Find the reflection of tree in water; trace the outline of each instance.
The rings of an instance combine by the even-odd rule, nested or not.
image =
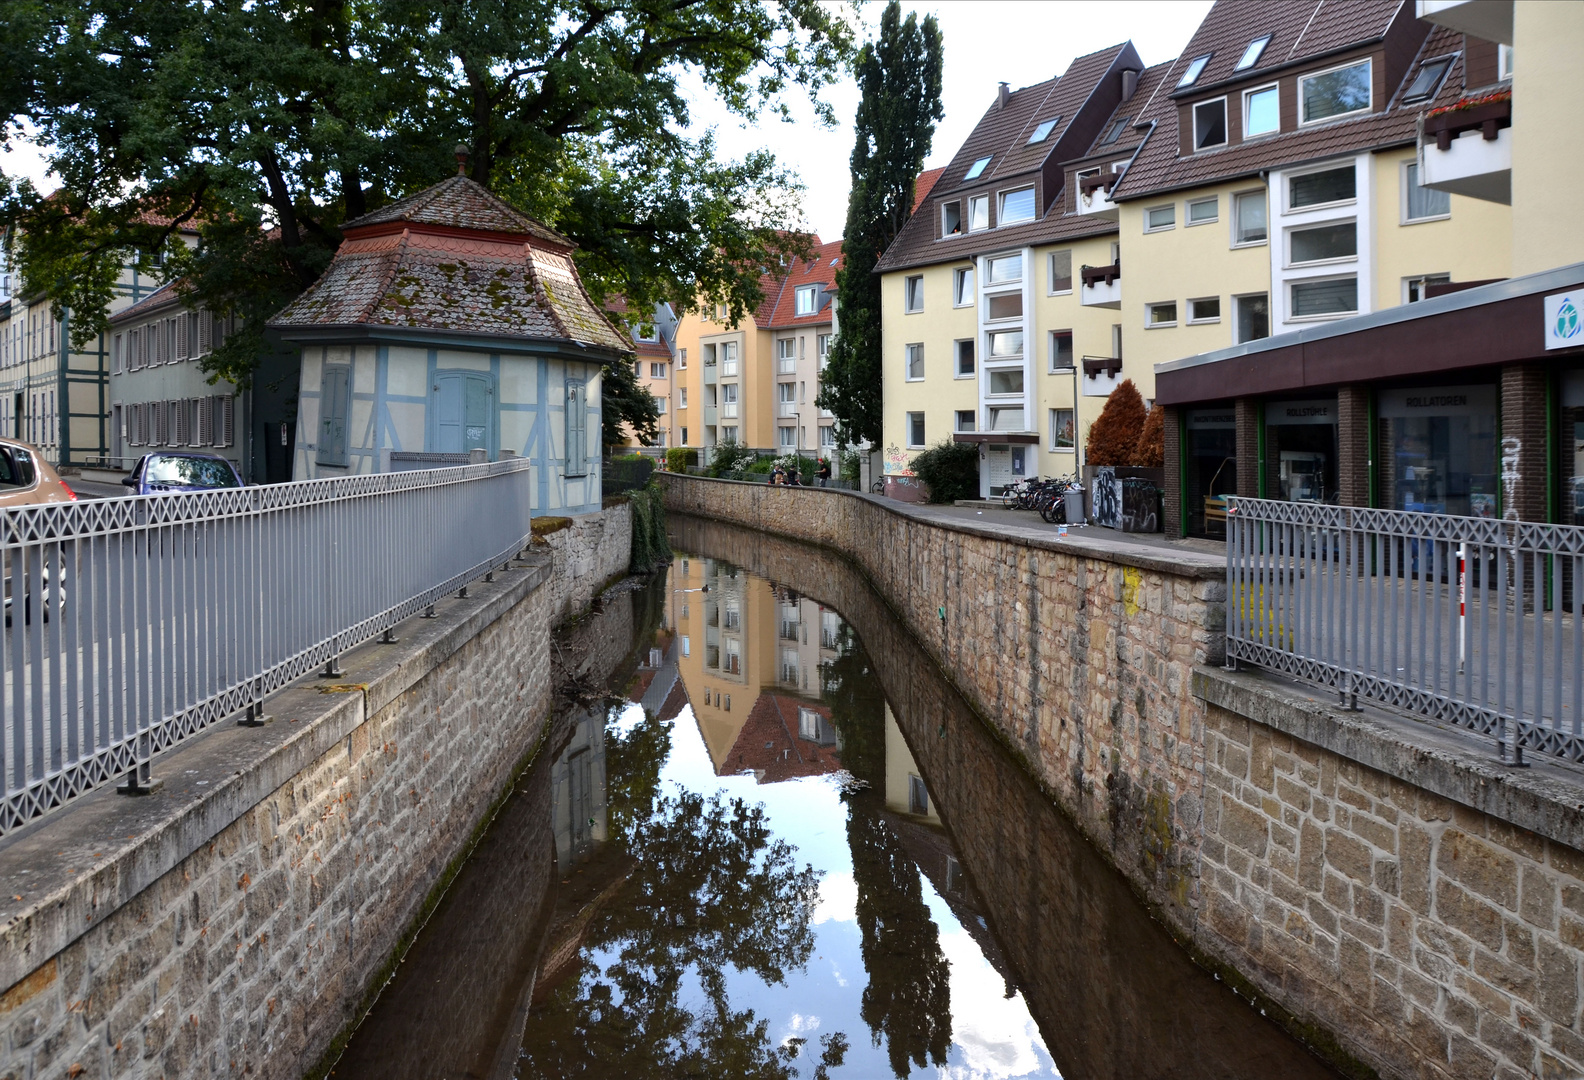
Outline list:
[[[832,721],[842,738],[842,761],[855,777],[868,782],[873,792],[848,796],[848,836],[858,894],[857,911],[862,953],[869,981],[863,995],[861,1013],[877,1046],[884,1036],[892,1069],[898,1077],[908,1075],[910,1062],[924,1068],[927,1058],[937,1066],[944,1065],[951,1040],[949,965],[940,947],[939,932],[923,899],[920,870],[878,813],[878,794],[885,786],[885,735],[884,702],[869,656],[845,622],[838,637],[837,658],[822,665],[822,699],[831,707]]]
[[[659,767],[670,747],[670,725],[649,714],[626,734],[607,728],[612,842],[625,849],[635,867],[619,898],[592,911],[576,976],[563,982],[530,1020],[521,1063],[522,1076],[602,1075],[632,1077],[741,1076],[779,1080],[800,1075],[795,1063],[800,1056],[812,1060],[817,1078],[841,1063],[847,1041],[839,1034],[823,1040],[818,1058],[798,1040],[777,1048],[770,1040],[767,1020],[731,1006],[725,980],[727,965],[774,983],[807,963],[814,941],[811,919],[818,894],[818,873],[808,866],[799,871],[791,845],[772,837],[763,809],[738,800],[683,791],[672,797],[657,797]],[[589,956],[601,953],[616,958],[602,970]],[[705,1002],[692,1007],[682,999],[696,993],[701,986]]]

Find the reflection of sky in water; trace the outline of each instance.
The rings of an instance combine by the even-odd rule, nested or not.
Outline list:
[[[759,786],[752,775],[717,777],[689,709],[684,709],[674,724],[671,753],[661,771],[661,795],[675,791],[673,785],[708,794],[717,791],[764,805],[774,834],[795,846],[798,866],[809,863],[823,873],[814,921],[815,948],[806,970],[789,972],[787,985],[767,986],[754,976],[727,969],[730,1000],[735,1008],[751,1008],[770,1023],[770,1035],[777,1043],[794,1036],[809,1040],[795,1066],[807,1078],[819,1054],[819,1035],[842,1030],[851,1045],[839,1074],[883,1080],[893,1075],[884,1046],[875,1046],[860,1013],[862,994],[867,983],[856,916],[857,891],[846,833],[847,810],[830,778],[810,778]],[[920,875],[924,899],[940,932],[940,945],[950,964],[952,1040],[946,1068],[914,1068],[914,1075],[976,1080],[1059,1075],[1020,993],[1006,999],[1004,982],[929,882]],[[618,724],[624,731],[642,720],[641,708],[630,704]],[[690,978],[684,1001],[701,1005],[704,996]],[[590,958],[604,968],[615,958],[603,952]]]

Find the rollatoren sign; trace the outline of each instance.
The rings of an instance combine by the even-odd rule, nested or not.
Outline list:
[[[1544,330],[1546,350],[1584,346],[1584,296],[1584,292],[1571,292],[1544,296]]]

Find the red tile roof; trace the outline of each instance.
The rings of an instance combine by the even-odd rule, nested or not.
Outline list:
[[[570,240],[520,212],[479,184],[464,176],[458,175],[346,223],[342,232],[359,231],[373,226],[398,222],[443,226],[510,234],[525,234],[547,242],[569,248],[576,247]]]
[[[797,736],[798,708],[809,708],[829,721],[830,707],[792,696],[763,692],[756,701],[737,737],[719,767],[719,775],[728,775],[751,769],[760,774],[759,783],[773,783],[789,779],[838,772],[843,767],[835,747],[821,745]]]
[[[914,201],[911,212],[916,212],[921,204],[927,199],[940,177],[945,173],[945,166],[920,173],[915,182]]]
[[[778,328],[831,323],[832,317],[829,294],[834,294],[836,275],[842,264],[842,241],[821,244],[816,243],[812,258],[795,260],[785,275],[779,280],[777,301],[767,322],[759,322],[760,327]],[[822,292],[817,294],[818,307],[815,312],[800,316],[796,314],[796,297],[799,287],[818,286]]]

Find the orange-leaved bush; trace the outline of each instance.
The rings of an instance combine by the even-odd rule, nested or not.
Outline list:
[[[1113,390],[1100,414],[1089,429],[1085,449],[1085,464],[1092,466],[1128,466],[1133,464],[1134,454],[1146,420],[1146,411],[1141,395],[1130,379],[1125,379]]]
[[[1139,467],[1160,468],[1164,463],[1164,409],[1157,405],[1149,410],[1134,451],[1132,464]]]

